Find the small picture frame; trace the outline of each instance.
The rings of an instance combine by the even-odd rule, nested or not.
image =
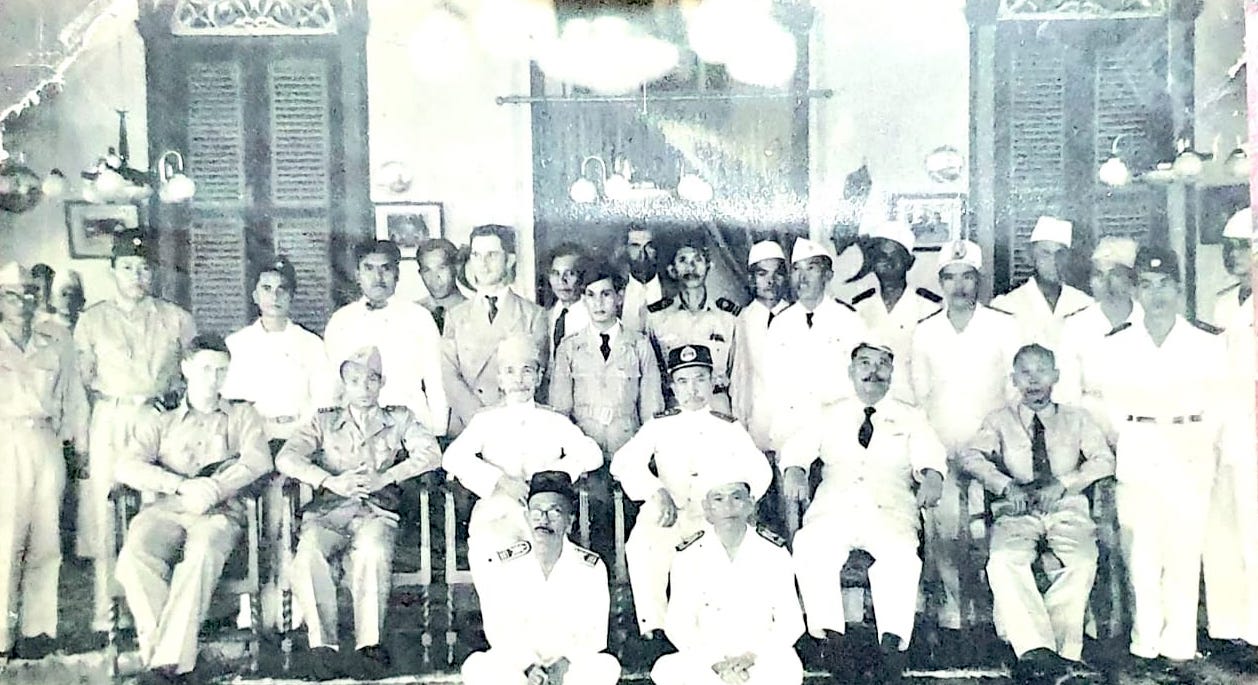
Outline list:
[[[966,195],[962,193],[904,193],[892,195],[890,204],[891,220],[903,220],[912,228],[916,241],[914,251],[939,251],[947,242],[966,238]]]
[[[112,253],[113,235],[118,230],[139,228],[141,224],[140,208],[134,204],[100,204],[77,200],[64,202],[70,255],[71,259],[109,259]]]
[[[376,206],[376,239],[381,240],[390,240],[397,244],[403,260],[415,260],[418,245],[425,240],[444,236],[444,215],[442,203],[436,202],[380,204]]]

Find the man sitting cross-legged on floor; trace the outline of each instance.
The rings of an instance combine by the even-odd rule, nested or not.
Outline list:
[[[276,456],[277,471],[314,488],[314,498],[302,513],[300,535],[290,574],[291,589],[307,625],[311,654],[305,659],[307,675],[320,680],[338,676],[342,671],[368,678],[381,678],[388,669],[388,656],[380,646],[381,632],[388,604],[395,540],[401,502],[401,483],[439,466],[440,452],[431,431],[406,407],[378,405],[383,378],[380,352],[371,346],[352,353],[339,367],[344,389],[342,406],[321,410],[309,423],[295,432]],[[337,593],[331,562],[341,556],[353,601],[357,660],[348,669],[338,664]]]
[[[1114,474],[1115,460],[1098,425],[1084,410],[1051,402],[1051,395],[1058,376],[1053,352],[1037,344],[1022,347],[1015,356],[1012,376],[1022,401],[989,414],[968,447],[961,452],[961,465],[997,497],[991,507],[994,520],[987,572],[993,595],[996,619],[1019,659],[1014,671],[1015,682],[1033,682],[1045,675],[1063,673],[1081,657],[1084,615],[1095,575],[1098,556],[1095,527],[1084,490],[1093,483]],[[1049,573],[1052,584],[1041,597],[1030,565],[1045,549],[1056,557]]]

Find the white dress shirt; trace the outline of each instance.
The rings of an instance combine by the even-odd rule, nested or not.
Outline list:
[[[742,309],[735,325],[733,363],[734,367],[731,376],[730,394],[733,414],[744,424],[759,448],[765,451],[773,449],[771,439],[772,406],[768,399],[769,385],[769,328],[773,319],[791,304],[781,299],[771,310],[756,299]]]
[[[890,393],[895,399],[911,404],[916,404],[912,381],[911,354],[913,334],[920,320],[942,309],[939,296],[922,289],[904,292],[894,306],[889,311],[882,298],[880,286],[876,285],[853,298],[852,304],[874,337],[892,350],[894,357],[894,368]],[[932,298],[923,293],[932,294]]]
[[[232,356],[221,394],[228,399],[250,401],[263,418],[268,440],[287,439],[297,427],[307,425],[318,409],[332,404],[334,389],[333,377],[326,372],[328,365],[324,343],[318,336],[290,320],[280,331],[266,331],[260,319],[227,337],[225,342]]]
[[[333,314],[325,330],[327,356],[336,385],[338,398],[341,390],[340,364],[356,351],[367,346],[377,346],[382,358],[384,382],[380,395],[380,404],[406,406],[437,436],[445,435],[447,429],[449,410],[442,374],[442,339],[430,312],[419,304],[394,296],[382,309],[368,309],[365,298],[346,305]]]
[[[555,326],[561,312],[566,308],[568,313],[565,318],[564,339],[572,336],[583,330],[590,324],[589,314],[583,300],[579,299],[569,305],[558,301],[547,311],[548,317],[548,330],[550,337],[550,352],[552,357],[557,346],[560,341],[554,340]]]
[[[1092,304],[1094,300],[1080,290],[1064,284],[1055,308],[1050,308],[1034,277],[1017,288],[992,299],[990,306],[1012,313],[1020,326],[1024,343],[1038,343],[1050,349],[1056,350],[1060,340],[1061,328],[1066,317]]]
[[[646,306],[663,298],[662,286],[658,274],[646,283],[641,283],[630,275],[625,290],[622,311],[622,320],[625,326],[630,330],[646,332]]]
[[[1106,409],[1100,381],[1103,370],[1098,353],[1106,337],[1115,327],[1104,313],[1099,303],[1095,303],[1065,318],[1062,329],[1059,349],[1055,351],[1060,377],[1058,384],[1054,388],[1053,399],[1059,403],[1078,405],[1087,411],[1112,441],[1113,427]],[[1139,303],[1133,300],[1132,309],[1127,318],[1118,325],[1143,321],[1143,311]]]

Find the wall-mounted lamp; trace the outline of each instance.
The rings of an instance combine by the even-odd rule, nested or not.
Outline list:
[[[1239,140],[1235,149],[1224,159],[1218,152],[1219,139],[1217,137],[1210,153],[1205,153],[1192,149],[1186,140],[1177,141],[1177,153],[1173,161],[1160,162],[1151,169],[1137,172],[1131,170],[1119,152],[1119,144],[1124,136],[1120,135],[1112,143],[1110,156],[1098,168],[1097,177],[1100,182],[1110,187],[1122,187],[1134,181],[1161,185],[1178,183],[1187,184],[1216,180],[1240,182],[1248,179],[1250,168],[1249,154]]]
[[[184,173],[184,164],[182,155],[178,152],[172,150],[162,154],[158,161],[159,187],[159,199],[164,203],[170,204],[183,202],[192,198],[196,192],[195,182]]]
[[[609,202],[648,201],[672,195],[669,190],[657,187],[654,183],[647,181],[632,183],[633,167],[630,161],[623,157],[616,158],[613,164],[613,173],[608,176],[606,163],[600,156],[592,155],[583,159],[580,168],[581,176],[570,185],[569,196],[574,202],[585,204],[594,202],[602,198]],[[714,196],[714,190],[710,183],[694,172],[683,172],[675,192],[678,198],[691,202],[702,203],[710,201]],[[585,173],[591,161],[598,163],[600,173],[596,180],[602,183],[601,195],[599,185]]]

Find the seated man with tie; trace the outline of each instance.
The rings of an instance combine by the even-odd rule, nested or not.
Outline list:
[[[484,630],[491,649],[469,655],[461,669],[464,684],[473,685],[616,685],[622,669],[614,656],[606,653],[610,604],[607,569],[598,555],[569,541],[575,519],[576,495],[570,476],[562,471],[542,471],[531,476],[527,497],[528,537],[495,552],[475,584],[482,608]]]
[[[695,493],[702,493],[702,511],[707,525],[680,545],[670,573],[671,592],[666,615],[666,634],[680,651],[659,657],[651,671],[651,680],[659,685],[719,685],[723,683],[748,683],[758,685],[801,685],[804,671],[793,646],[804,630],[790,552],[785,549],[785,540],[765,528],[752,525],[756,503],[749,484],[758,475],[737,462],[717,462],[695,479]]]
[[[1047,674],[1062,675],[1081,657],[1084,615],[1096,571],[1098,555],[1095,527],[1084,490],[1096,481],[1114,475],[1115,460],[1100,428],[1085,410],[1052,402],[1051,395],[1059,376],[1052,351],[1034,344],[1023,347],[1015,354],[1012,378],[1021,395],[1020,404],[1007,406],[988,415],[966,449],[960,452],[961,467],[981,482],[996,498],[991,507],[994,519],[987,572],[992,591],[997,622],[1020,660],[1014,671],[1015,682],[1036,682]],[[1047,549],[1055,558],[1051,585],[1041,597],[1030,565]]]
[[[443,459],[443,468],[479,498],[472,510],[468,531],[468,554],[474,579],[493,554],[515,542],[528,539],[525,510],[529,479],[539,471],[563,470],[575,481],[584,473],[598,469],[603,463],[602,451],[565,416],[534,401],[534,394],[541,381],[542,363],[540,352],[530,338],[520,335],[504,340],[496,350],[498,382],[504,400],[500,406],[483,409],[475,415],[459,437],[449,445]]]
[[[794,536],[795,565],[810,634],[827,642],[830,669],[842,683],[852,678],[842,657],[842,644],[846,626],[839,575],[852,550],[863,549],[876,559],[868,574],[881,648],[881,683],[900,683],[915,620],[917,591],[923,561],[918,554],[922,507],[934,507],[940,500],[946,468],[946,451],[921,411],[889,396],[894,358],[889,346],[861,341],[852,352],[848,371],[856,396],[827,407],[816,422],[810,422],[784,442],[781,458],[787,507],[807,506],[802,526]],[[815,494],[810,497],[808,470],[817,458],[823,460],[822,480]]]
[[[731,416],[712,410],[713,385],[712,356],[707,346],[689,345],[670,350],[667,357],[670,382],[679,407],[658,414],[644,425],[612,458],[610,472],[621,484],[628,498],[644,503],[624,548],[639,630],[648,639],[663,637],[669,570],[678,544],[703,528],[702,493],[695,491],[694,480],[706,466],[721,461],[747,465],[752,496],[762,498],[772,479],[769,463],[745,429]]]
[[[367,346],[342,359],[340,370],[344,391],[343,405],[323,410],[293,433],[275,458],[277,471],[315,489],[314,499],[302,512],[299,539],[289,575],[294,597],[305,619],[311,651],[305,662],[309,675],[319,680],[338,676],[343,669],[337,666],[338,627],[337,586],[331,563],[339,557],[348,579],[353,602],[357,665],[356,672],[364,677],[382,677],[389,662],[379,643],[388,601],[395,539],[401,504],[401,483],[437,467],[441,455],[429,429],[405,406],[382,407],[378,401],[385,379],[379,350]]]
[[[459,256],[458,249],[449,241],[443,238],[436,238],[423,241],[417,249],[416,261],[421,279],[429,295],[420,300],[419,304],[429,311],[440,333],[444,331],[445,316],[452,308],[468,300],[458,288],[456,273],[462,268]]]

